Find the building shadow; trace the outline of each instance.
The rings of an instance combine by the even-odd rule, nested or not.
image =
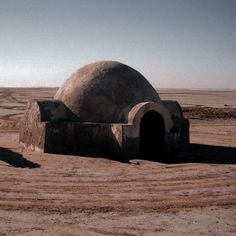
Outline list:
[[[171,164],[178,163],[202,163],[223,164],[236,164],[236,148],[232,147],[218,146],[211,145],[197,144],[189,144],[189,145],[184,148],[183,148],[181,152],[173,156],[167,163]]]
[[[6,148],[0,147],[0,161],[1,161],[5,162],[13,167],[20,168],[28,168],[32,169],[34,168],[38,168],[41,166],[37,163],[35,163],[30,161],[25,158],[20,154],[16,152],[12,151],[11,150]]]
[[[120,156],[118,151],[118,155],[115,154],[117,153],[103,154],[107,152],[100,152],[96,150],[90,149],[79,150],[71,151],[61,151],[53,152],[53,154],[57,154],[68,155],[76,157],[80,156],[84,157],[97,158],[104,158],[123,163],[130,164],[139,163],[138,160],[147,160],[167,164],[175,164],[198,163],[225,164],[236,164],[236,148],[234,147],[219,146],[199,144],[189,144],[179,150],[172,153],[168,158],[159,156],[158,155],[148,154],[131,158],[126,156]],[[26,168],[38,168],[41,166],[38,164],[30,161],[24,158],[21,154],[17,153],[5,148],[0,148],[0,161],[3,161],[15,167]],[[137,162],[132,162],[132,160],[137,160]]]
[[[103,154],[107,152],[94,151],[93,149],[88,149],[72,152],[59,152],[56,154],[71,155],[76,157],[80,156],[94,158],[101,157],[99,158],[104,158],[123,163],[130,164],[137,163],[132,161],[136,159],[138,164],[138,160],[145,160],[167,164],[176,164],[197,163],[201,163],[224,164],[236,164],[236,148],[232,147],[219,146],[199,144],[190,144],[178,150],[174,151],[168,158],[164,157],[158,156],[158,154],[154,155],[150,153],[143,155],[131,158],[127,156],[123,156],[115,154],[117,153]]]
[[[120,153],[109,152],[109,151],[107,152],[99,150],[91,149],[82,149],[80,150],[73,150],[75,151],[69,150],[65,150],[52,152],[48,152],[48,153],[61,155],[65,155],[65,156],[69,155],[69,156],[77,158],[78,156],[82,157],[95,158],[103,158],[118,162],[122,163],[131,164],[129,158],[119,155]]]

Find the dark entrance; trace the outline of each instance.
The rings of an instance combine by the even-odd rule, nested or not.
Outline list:
[[[164,157],[164,149],[165,129],[165,125],[163,117],[157,112],[155,111],[148,111],[142,118],[140,124],[140,153],[142,158],[152,160],[159,161],[163,159]]]

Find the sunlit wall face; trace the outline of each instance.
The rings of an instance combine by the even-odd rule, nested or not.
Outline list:
[[[232,0],[151,0],[147,1],[135,0],[118,1],[114,0],[66,0],[10,0],[6,1],[0,0],[0,86],[59,86],[77,68],[88,63],[100,60],[116,60],[125,63],[138,70],[156,87],[203,88],[236,88],[236,29],[235,25],[236,19],[236,1]]]

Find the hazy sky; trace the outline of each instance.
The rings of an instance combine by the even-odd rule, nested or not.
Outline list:
[[[75,70],[85,64],[100,60],[116,60],[129,65],[139,71],[156,87],[213,88],[227,88],[236,89],[236,0],[0,0],[0,86],[59,86]]]

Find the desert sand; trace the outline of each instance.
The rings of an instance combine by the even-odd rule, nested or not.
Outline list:
[[[0,236],[7,235],[104,235],[115,235],[119,236],[136,235],[236,235],[236,103],[236,91],[178,90],[164,89],[158,91],[162,99],[177,99],[181,104],[187,117],[190,118],[191,144],[180,156],[171,163],[162,163],[143,160],[132,160],[126,163],[100,157],[88,157],[45,154],[25,150],[18,144],[19,132],[19,124],[25,108],[26,102],[31,98],[42,98],[51,99],[55,93],[56,88],[39,88],[35,89],[11,88],[1,88],[0,94]]]

